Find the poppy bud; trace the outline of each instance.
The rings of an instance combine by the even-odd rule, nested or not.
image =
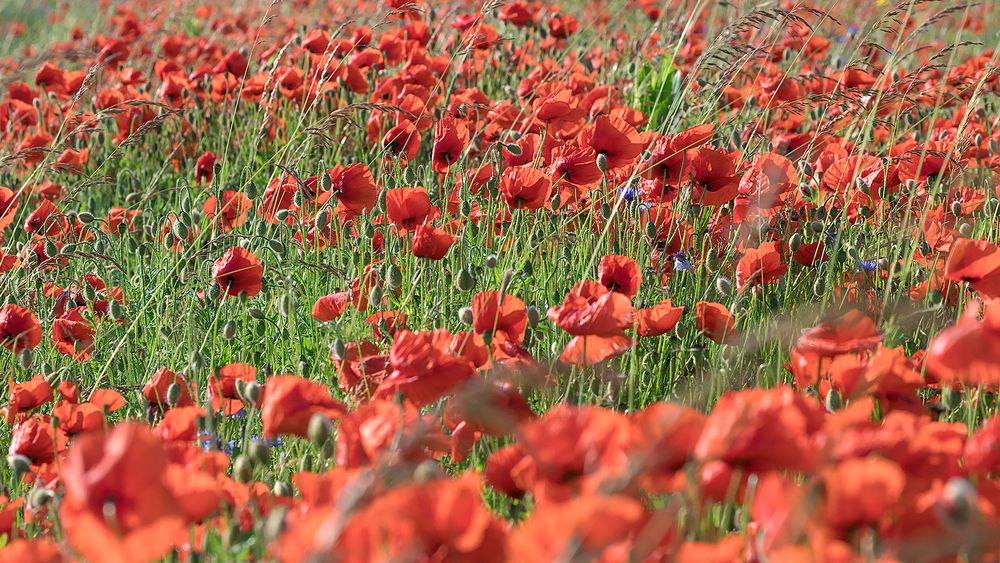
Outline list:
[[[513,276],[513,270],[507,269],[502,273],[501,283],[499,289],[500,294],[502,295],[506,293],[512,280]]]
[[[189,364],[192,371],[201,371],[205,366],[205,362],[204,357],[201,352],[196,350],[191,355]]]
[[[658,230],[656,224],[652,221],[648,221],[645,225],[645,233],[648,238],[653,239],[657,236]]]
[[[834,412],[843,407],[843,399],[840,393],[836,389],[832,388],[827,393],[824,402],[824,404],[828,412]]]
[[[493,331],[487,331],[487,332],[480,333],[485,345],[488,347],[492,345],[493,337]]]
[[[973,225],[968,222],[962,222],[958,227],[958,231],[962,236],[967,237],[971,237],[973,233]]]
[[[907,190],[911,192],[915,189],[917,184],[915,180],[911,178],[907,179],[904,183]]]
[[[818,234],[822,232],[824,228],[824,224],[820,221],[813,220],[808,223],[809,229],[814,233]]]
[[[954,215],[958,216],[963,213],[963,207],[961,202],[956,200],[951,203],[951,211]]]
[[[287,526],[286,517],[288,509],[282,505],[272,506],[267,515],[263,520],[261,527],[261,532],[263,536],[265,544],[269,545],[276,540],[280,536]]]
[[[445,474],[441,467],[436,461],[427,459],[419,463],[414,470],[413,477],[416,482],[425,482],[437,480],[445,476]]]
[[[234,461],[232,469],[232,477],[236,480],[242,482],[250,482],[253,478],[253,465],[251,460],[245,455],[240,455]]]
[[[541,320],[542,314],[539,308],[533,305],[527,307],[526,312],[528,323],[530,327],[534,327],[538,325]]]
[[[978,510],[978,494],[975,487],[966,479],[961,477],[952,477],[947,482],[942,491],[943,501],[947,504],[948,514],[956,524],[967,524]]]
[[[17,477],[31,470],[31,462],[29,458],[23,455],[15,454],[7,455],[7,462],[14,476]]]
[[[516,144],[504,144],[503,147],[507,152],[514,156],[520,156],[522,153],[521,147]]]
[[[823,297],[825,294],[825,279],[821,277],[816,279],[813,285],[813,292],[814,296],[819,297]]]
[[[863,177],[858,177],[855,182],[857,189],[863,193],[868,194],[871,187],[869,183]]]
[[[237,326],[234,320],[229,320],[223,325],[222,332],[223,337],[227,340],[231,340],[235,338],[237,333]]]
[[[75,252],[76,248],[76,244],[72,243],[68,243],[63,245],[62,254],[66,255],[68,254],[72,254]]]
[[[317,229],[321,231],[325,231],[328,229],[330,221],[330,215],[328,209],[322,209],[317,215],[315,221],[315,225]]]
[[[270,463],[270,445],[265,442],[255,440],[250,443],[247,451],[251,459],[259,463],[266,464]]]
[[[473,312],[471,307],[466,306],[459,309],[458,315],[461,322],[467,325],[471,325],[473,322]]]
[[[392,290],[399,289],[402,285],[402,272],[395,264],[391,264],[388,268],[386,275],[386,285]]]
[[[608,165],[607,156],[602,152],[597,154],[596,161],[596,165],[603,175],[607,173]]]
[[[50,240],[46,240],[44,247],[45,253],[48,258],[52,258],[59,254],[59,250],[55,243]]]
[[[259,195],[259,189],[255,184],[249,183],[242,188],[244,192],[250,200],[255,200]]]
[[[797,251],[801,247],[802,243],[802,235],[799,233],[795,233],[790,237],[789,242],[789,247],[792,252]]]
[[[245,397],[245,389],[247,382],[242,379],[236,379],[234,384],[238,397]]]
[[[299,374],[304,377],[310,377],[312,370],[312,365],[307,361],[301,360],[298,365]]]
[[[255,307],[251,307],[248,311],[249,316],[255,319],[262,320],[266,318],[265,313],[260,309]]]
[[[313,464],[312,463],[312,457],[309,455],[303,455],[300,461],[299,468],[301,472],[311,472]]]
[[[277,304],[277,309],[280,315],[287,318],[290,314],[292,309],[292,302],[291,297],[288,293],[283,293],[279,298]]]
[[[33,353],[29,348],[25,347],[19,351],[17,355],[19,364],[23,370],[28,371],[30,370],[33,364]]]
[[[288,218],[290,211],[287,209],[279,209],[275,214],[275,218],[280,222],[285,222]]]
[[[800,161],[800,170],[802,175],[806,177],[812,177],[814,173],[814,170],[811,164],[805,161]]]
[[[467,268],[462,268],[459,273],[456,279],[456,287],[461,291],[466,292],[471,290],[474,286],[476,281],[471,271]]]
[[[319,181],[320,189],[324,192],[329,191],[332,187],[332,178],[329,173],[323,172],[325,173],[320,174]]]
[[[343,359],[346,355],[346,345],[342,339],[337,338],[331,343],[330,347],[331,353],[337,358]]]
[[[44,488],[36,488],[31,491],[28,497],[28,505],[36,508],[46,506],[55,496],[52,490]]]
[[[889,261],[887,258],[883,257],[878,259],[877,264],[879,268],[880,269],[884,270],[888,270],[889,268]]]
[[[962,405],[962,394],[960,390],[946,386],[941,393],[941,400],[942,404],[947,410],[951,411]]]
[[[116,300],[111,300],[109,306],[109,314],[112,319],[116,321],[120,321],[124,320],[125,316],[124,308],[120,302]]]
[[[487,256],[484,263],[485,267],[491,269],[496,268],[498,261],[498,256],[490,254],[492,255]]]
[[[990,139],[989,144],[990,152],[995,154],[1000,152],[1000,139]]]
[[[274,496],[281,497],[290,497],[294,496],[294,491],[292,487],[289,483],[282,481],[276,481],[272,488],[272,492]]]
[[[286,250],[286,246],[280,241],[276,239],[268,240],[268,246],[276,255],[280,256],[284,256]]]
[[[551,199],[551,206],[553,210],[558,210],[561,205],[561,195],[557,192]]]
[[[255,405],[259,402],[262,389],[259,383],[253,382],[249,382],[244,385],[243,399],[250,404]]]
[[[84,211],[85,212],[80,212],[77,216],[80,221],[84,224],[88,224],[92,223],[95,219],[94,215],[92,213]]]
[[[724,277],[719,277],[716,281],[716,286],[718,291],[723,295],[730,295],[733,289],[733,286],[731,281]]]
[[[364,234],[365,238],[371,239],[376,235],[376,230],[374,226],[370,223],[366,223],[364,227]]]
[[[321,413],[317,412],[310,418],[307,430],[307,434],[310,440],[317,446],[321,446],[329,440],[332,433],[332,423],[328,417]]]
[[[383,289],[379,286],[373,286],[369,294],[369,301],[372,305],[377,307],[381,302],[383,298]]]
[[[186,224],[179,220],[174,221],[171,227],[171,231],[175,237],[179,240],[183,241],[187,240],[190,233],[190,229]]]
[[[177,406],[181,396],[182,392],[182,388],[180,384],[175,382],[168,387],[166,395],[167,403],[169,406],[173,407]]]

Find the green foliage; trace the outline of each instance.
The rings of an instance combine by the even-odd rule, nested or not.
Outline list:
[[[674,66],[672,57],[666,55],[655,58],[659,60],[645,60],[637,67],[632,92],[632,107],[640,110],[650,119],[649,128],[655,130],[662,130],[666,123],[667,116],[679,95],[682,81],[680,71]]]

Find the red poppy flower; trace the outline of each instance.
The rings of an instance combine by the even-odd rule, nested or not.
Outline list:
[[[965,281],[985,298],[989,299],[1000,298],[1000,247],[987,241],[961,238],[952,243],[945,265],[944,278],[955,281]]]
[[[34,563],[61,563],[66,560],[61,546],[53,542],[43,539],[30,539],[18,538],[7,543],[5,547],[0,550],[0,563],[17,563],[25,561],[30,561]],[[0,533],[4,533],[1,528]]]
[[[434,171],[440,174],[447,173],[452,165],[458,161],[469,142],[470,136],[468,125],[447,114],[435,124],[432,160]]]
[[[622,354],[631,346],[631,339],[624,335],[624,331],[632,327],[634,313],[630,300],[626,295],[612,291],[597,282],[586,280],[575,285],[567,295],[562,305],[549,308],[548,317],[560,327],[574,337],[564,350],[560,358],[564,363],[580,365],[590,365],[604,361]]]
[[[637,263],[630,257],[618,255],[607,255],[602,258],[598,268],[598,274],[601,284],[611,290],[625,295],[630,298],[635,297],[642,282],[641,270]]]
[[[0,186],[0,232],[7,228],[13,221],[17,210],[19,206],[19,202],[15,193],[9,188]]]
[[[709,148],[700,148],[689,152],[689,164],[687,169],[690,173],[691,181],[695,191],[692,196],[693,201],[699,202],[704,205],[721,206],[735,199],[739,190],[739,179],[736,173],[736,166],[729,154],[721,150]]]
[[[351,216],[367,211],[375,207],[378,200],[378,187],[370,170],[367,165],[359,163],[349,165],[345,167],[338,167],[326,172],[331,176],[331,189],[338,202],[338,212]]]
[[[147,561],[164,556],[182,532],[184,521],[174,497],[164,484],[163,475],[167,460],[163,446],[146,426],[131,423],[118,426],[107,432],[95,432],[78,437],[71,448],[61,474],[66,493],[59,507],[60,520],[69,543],[88,560],[98,562],[125,561]]]
[[[560,139],[569,139],[576,135],[583,125],[585,114],[577,105],[575,98],[568,89],[561,89],[550,95],[533,102],[533,119],[544,128],[546,135],[553,136]]]
[[[602,174],[596,163],[596,153],[592,148],[584,146],[564,145],[553,150],[550,164],[548,170],[553,183],[561,186],[568,184],[573,187],[577,195],[582,195],[599,184],[602,178]]]
[[[518,297],[492,290],[477,293],[472,299],[471,306],[473,316],[472,329],[477,334],[489,333],[495,336],[500,333],[506,338],[521,344],[524,339],[528,322],[525,303]]]
[[[200,184],[203,183],[211,183],[214,177],[215,165],[217,158],[214,152],[210,151],[205,151],[197,160],[195,168],[195,181]]]
[[[221,411],[227,416],[238,412],[243,406],[242,398],[238,391],[237,381],[256,382],[256,367],[243,363],[231,363],[219,368],[216,374],[209,378],[209,389],[211,397],[213,411]]]
[[[194,401],[189,383],[182,375],[172,372],[164,366],[157,370],[143,388],[142,393],[148,405],[164,410],[170,408],[167,402],[168,391],[171,385],[176,383],[181,389],[177,402],[175,406],[182,407],[194,405]]]
[[[241,226],[247,222],[247,215],[252,206],[252,201],[245,193],[233,190],[224,190],[221,195],[222,204],[220,209],[218,197],[213,194],[204,202],[203,211],[208,219],[215,222],[218,229],[228,232]]]
[[[642,468],[644,487],[655,491],[673,491],[679,485],[678,478],[683,474],[685,465],[691,460],[706,421],[706,416],[688,407],[669,403],[657,403],[630,415],[633,431],[630,456],[632,462]]]
[[[796,471],[810,471],[818,461],[818,447],[813,437],[822,428],[825,419],[824,412],[819,403],[800,394],[787,385],[773,389],[755,389],[726,393],[718,401],[709,416],[694,452],[695,458],[703,462],[720,460],[731,467],[741,467],[748,473],[781,469]]]
[[[499,190],[503,199],[511,209],[522,209],[533,211],[544,207],[548,201],[551,187],[551,182],[544,172],[529,165],[506,168],[503,172],[499,184]]]
[[[878,458],[846,459],[823,473],[823,482],[825,494],[825,521],[828,526],[845,532],[853,528],[878,525],[896,508],[906,485],[906,476],[897,464],[892,461]]]
[[[633,164],[643,149],[643,143],[638,132],[630,125],[620,118],[602,115],[596,119],[593,126],[586,129],[580,134],[583,142],[591,147],[597,154],[602,155],[606,158],[608,171],[615,173],[623,171],[629,166]]]
[[[390,364],[392,371],[381,383],[375,393],[376,398],[388,399],[399,393],[417,407],[429,404],[466,382],[474,373],[474,366],[467,358],[453,354],[451,350],[452,334],[442,329],[429,332],[412,332],[404,329],[395,336],[389,355]]]
[[[526,2],[514,1],[506,4],[501,8],[497,15],[498,19],[509,23],[517,27],[524,27],[529,25],[533,22],[534,16],[533,10]]]
[[[925,364],[929,375],[944,383],[960,382],[971,386],[986,385],[995,385],[1000,383],[1000,315],[1000,304],[993,302],[985,304],[982,321],[978,317],[977,307],[969,307],[966,312],[955,324],[940,331],[929,343],[925,357]]]
[[[438,208],[432,205],[426,189],[422,187],[402,187],[386,191],[386,214],[390,220],[403,234],[432,219],[439,214]]]
[[[30,380],[16,385],[12,379],[9,380],[9,399],[7,407],[3,408],[5,420],[11,424],[19,413],[28,411],[49,402],[54,399],[54,394],[51,386],[42,374],[37,374]]]
[[[68,227],[68,223],[64,216],[62,216],[59,210],[51,201],[45,199],[40,202],[38,207],[26,218],[24,225],[24,230],[28,232],[36,233],[41,236],[52,237],[56,237],[63,233]]]
[[[674,306],[670,299],[665,299],[652,307],[636,310],[636,331],[638,335],[646,337],[658,336],[670,331],[676,326],[686,307],[681,306]]]
[[[326,385],[293,375],[281,375],[268,378],[262,400],[261,413],[264,435],[269,438],[284,434],[289,434],[306,437],[310,419],[315,413],[320,413],[331,419],[336,419],[346,412],[345,406],[332,398]]]
[[[748,170],[744,172],[739,188],[740,194],[748,197],[752,205],[762,210],[768,210],[781,205],[786,195],[796,188],[798,179],[794,165],[785,157],[775,153],[768,153],[755,156]]]
[[[770,283],[779,279],[787,272],[787,265],[783,264],[779,243],[773,242],[764,242],[757,248],[747,249],[739,261],[736,268],[737,288],[741,290],[748,285],[763,284]]]
[[[710,339],[720,344],[735,344],[742,338],[736,327],[735,319],[726,307],[720,303],[700,301],[696,304],[696,329]]]
[[[33,312],[15,304],[10,303],[0,307],[0,342],[11,351],[18,352],[24,349],[33,349],[41,342],[41,327]]]
[[[387,131],[381,140],[382,147],[389,153],[399,157],[404,168],[407,163],[415,158],[419,152],[421,141],[420,135],[415,126],[411,121],[404,119]]]
[[[317,321],[324,322],[329,322],[340,316],[351,302],[350,297],[350,292],[344,291],[320,297],[315,303],[312,309],[312,315]]]
[[[691,150],[706,143],[714,133],[714,127],[711,123],[690,128],[678,133],[661,136],[656,140],[651,149],[649,157],[644,160],[640,167],[644,177],[667,185],[677,187],[691,172],[693,164]],[[704,155],[704,158],[709,158],[713,155]]]
[[[236,246],[231,248],[222,256],[213,263],[212,276],[226,295],[237,296],[241,293],[245,293],[249,298],[258,294],[263,286],[262,277],[263,269],[260,262],[254,254],[244,248]]]
[[[457,239],[442,228],[425,225],[420,225],[416,227],[412,242],[412,251],[414,255],[419,258],[427,258],[433,260],[439,260],[443,259]]]
[[[39,465],[51,463],[55,460],[57,452],[63,450],[66,444],[66,436],[62,431],[54,428],[49,417],[37,414],[24,419],[12,427],[8,455],[21,455],[28,458],[35,465]]]

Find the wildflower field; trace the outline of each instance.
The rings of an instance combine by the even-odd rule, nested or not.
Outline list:
[[[988,0],[568,0],[564,2],[483,0],[0,0],[0,351],[0,562],[90,561],[703,562],[999,561],[1000,555],[1000,3]]]

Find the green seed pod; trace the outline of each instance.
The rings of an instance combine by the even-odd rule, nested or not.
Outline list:
[[[433,460],[424,460],[418,464],[414,470],[413,477],[416,482],[427,482],[439,479],[445,476],[445,472],[437,462]]]
[[[32,351],[28,348],[23,348],[17,355],[19,365],[20,365],[23,370],[27,371],[31,370],[33,363],[33,355]]]
[[[232,340],[236,337],[237,331],[237,326],[234,320],[230,320],[223,324],[222,335],[224,339],[228,340]]]
[[[530,327],[534,327],[538,325],[542,318],[542,314],[538,307],[532,305],[527,307],[526,313],[527,315],[528,324]]]
[[[255,382],[247,382],[244,388],[243,399],[252,405],[255,405],[259,402],[262,390],[260,385]]]
[[[317,446],[321,446],[329,440],[332,434],[332,423],[328,417],[321,413],[314,413],[310,419],[307,430],[307,434],[310,440]]]
[[[402,285],[403,276],[401,270],[395,264],[391,264],[388,268],[386,274],[386,285],[392,290],[399,289]]]
[[[84,211],[85,212],[80,212],[77,216],[81,223],[86,224],[90,224],[95,220],[95,216],[92,213]]]
[[[471,307],[466,306],[459,309],[458,315],[461,322],[467,325],[472,325],[474,317],[473,315],[473,311]]]
[[[276,239],[272,239],[268,241],[268,246],[270,250],[280,257],[284,256],[286,252],[286,245],[280,241]]]
[[[180,399],[182,392],[182,388],[180,384],[175,382],[168,387],[166,395],[167,403],[170,407],[176,407]]]
[[[285,294],[280,295],[277,302],[277,309],[280,315],[286,318],[291,315],[292,309],[292,301],[291,296],[287,293],[283,293]]]
[[[608,170],[608,162],[606,154],[602,153],[598,153],[598,154],[595,160],[598,168],[602,174],[606,174]]]
[[[467,268],[462,268],[456,278],[456,286],[460,291],[467,292],[471,290],[475,285],[476,280],[471,271]]]
[[[255,440],[249,443],[247,452],[251,459],[258,463],[266,465],[270,463],[271,455],[271,446],[265,442]]]
[[[789,247],[792,252],[797,251],[801,247],[803,240],[801,233],[794,233],[789,240]]]
[[[731,281],[724,277],[719,277],[716,281],[716,286],[719,293],[726,296],[731,294],[733,290],[733,286]]]
[[[122,321],[125,317],[125,313],[123,305],[119,301],[115,300],[111,300],[109,304],[109,314],[111,318],[115,321]]]
[[[244,483],[249,482],[253,479],[253,464],[249,457],[240,454],[233,463],[232,472],[232,477],[236,480]]]
[[[294,490],[290,484],[286,482],[282,481],[276,481],[272,488],[272,492],[275,496],[280,497],[290,497],[294,496]]]
[[[843,399],[840,393],[835,389],[831,388],[827,393],[824,402],[824,404],[828,412],[834,412],[843,407]]]
[[[183,222],[179,220],[174,221],[171,227],[171,231],[176,238],[182,241],[187,241],[190,234],[190,228]]]

